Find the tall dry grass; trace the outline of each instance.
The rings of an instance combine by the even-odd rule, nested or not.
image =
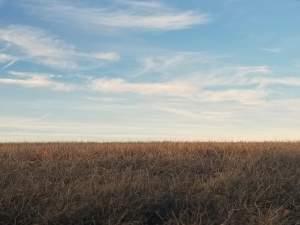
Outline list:
[[[28,225],[75,225],[79,224],[124,225],[163,225],[269,225],[293,225],[300,224],[300,143],[168,143],[108,143],[98,144],[94,143],[0,144],[0,224],[7,225],[13,224]]]

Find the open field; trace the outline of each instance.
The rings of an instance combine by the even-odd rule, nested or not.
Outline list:
[[[94,144],[90,143],[38,144],[0,144],[0,224],[7,225],[13,224],[28,225],[75,225],[80,224],[123,225],[163,225],[255,225],[293,225],[300,224],[300,143],[166,143],[134,143]]]

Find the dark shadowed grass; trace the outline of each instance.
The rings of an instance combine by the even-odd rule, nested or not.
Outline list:
[[[300,224],[300,143],[164,143],[111,143],[95,144],[91,143],[39,144],[0,144],[0,224],[7,225],[13,224],[66,225],[86,224],[121,225],[145,224],[150,225],[228,225],[232,224],[239,225],[293,225]]]

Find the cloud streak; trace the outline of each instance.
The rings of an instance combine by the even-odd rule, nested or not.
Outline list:
[[[240,66],[236,68],[236,71],[238,75],[249,75],[258,74],[262,75],[269,74],[272,72],[271,68],[268,66],[265,65],[261,66]]]
[[[0,79],[0,86],[3,85],[11,85],[18,86],[26,88],[37,88],[50,89],[56,91],[71,91],[76,89],[76,85],[68,84],[61,82],[55,80],[49,76],[45,75],[41,75],[34,73],[23,73],[13,72],[10,74],[14,76],[15,77],[1,78]]]
[[[116,61],[120,60],[120,55],[118,53],[114,52],[102,52],[98,53],[93,53],[89,54],[89,56],[94,58],[98,60],[111,61]]]
[[[145,95],[151,95],[155,94],[164,95],[168,95],[183,96],[190,95],[196,92],[196,88],[192,84],[185,82],[175,81],[169,82],[145,83],[147,82],[139,83],[129,82],[125,80],[121,79],[97,79],[92,81],[91,88],[96,91],[107,93],[133,93]]]
[[[238,102],[245,105],[251,105],[260,104],[265,102],[265,100],[264,100],[267,95],[266,91],[257,89],[236,89],[232,88],[234,89],[230,89],[215,91],[205,91],[202,93],[200,93],[200,95],[204,101],[213,102]]]
[[[118,61],[120,58],[119,54],[114,52],[101,52],[91,53],[81,52],[71,45],[67,44],[55,36],[48,33],[43,30],[28,26],[12,25],[4,27],[0,27],[0,43],[9,44],[5,51],[13,52],[17,57],[14,59],[29,61],[38,64],[45,65],[52,68],[73,70],[81,68],[82,63],[88,64],[99,64],[99,61],[105,62],[114,61]],[[12,61],[8,54],[0,54],[0,62],[6,60]]]
[[[277,54],[282,52],[282,49],[280,48],[262,48],[263,51],[270,53]]]
[[[18,53],[21,59],[26,60],[33,60],[38,63],[54,67],[64,68],[68,67],[75,68],[76,65],[71,58],[69,54],[74,54],[74,49],[70,46],[67,45],[57,38],[49,35],[45,32],[41,30],[32,27],[24,26],[16,26],[12,25],[6,27],[0,28],[0,41],[8,44],[12,46],[11,50]]]
[[[2,64],[2,66],[1,70],[3,70],[9,67],[15,63],[16,63],[18,59],[14,56],[8,54],[2,53],[0,53],[0,64]]]
[[[174,9],[158,2],[136,1],[115,1],[110,6],[102,7],[89,7],[82,4],[76,4],[73,2],[65,0],[59,1],[51,1],[47,0],[42,2],[35,0],[26,0],[24,4],[27,10],[29,9],[32,13],[38,14],[44,18],[58,22],[67,22],[73,24],[77,24],[86,27],[91,27],[97,29],[101,28],[112,29],[122,29],[145,30],[156,30],[165,31],[186,29],[196,25],[205,24],[209,22],[209,16],[206,14],[199,13],[192,10],[183,11]]]
[[[15,57],[11,56],[12,55],[4,54],[0,53],[0,63],[7,63],[15,59]]]

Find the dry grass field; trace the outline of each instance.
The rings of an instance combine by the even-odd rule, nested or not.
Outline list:
[[[300,224],[300,143],[164,143],[92,143],[0,144],[0,225],[6,225],[122,225],[251,225],[293,225]]]

